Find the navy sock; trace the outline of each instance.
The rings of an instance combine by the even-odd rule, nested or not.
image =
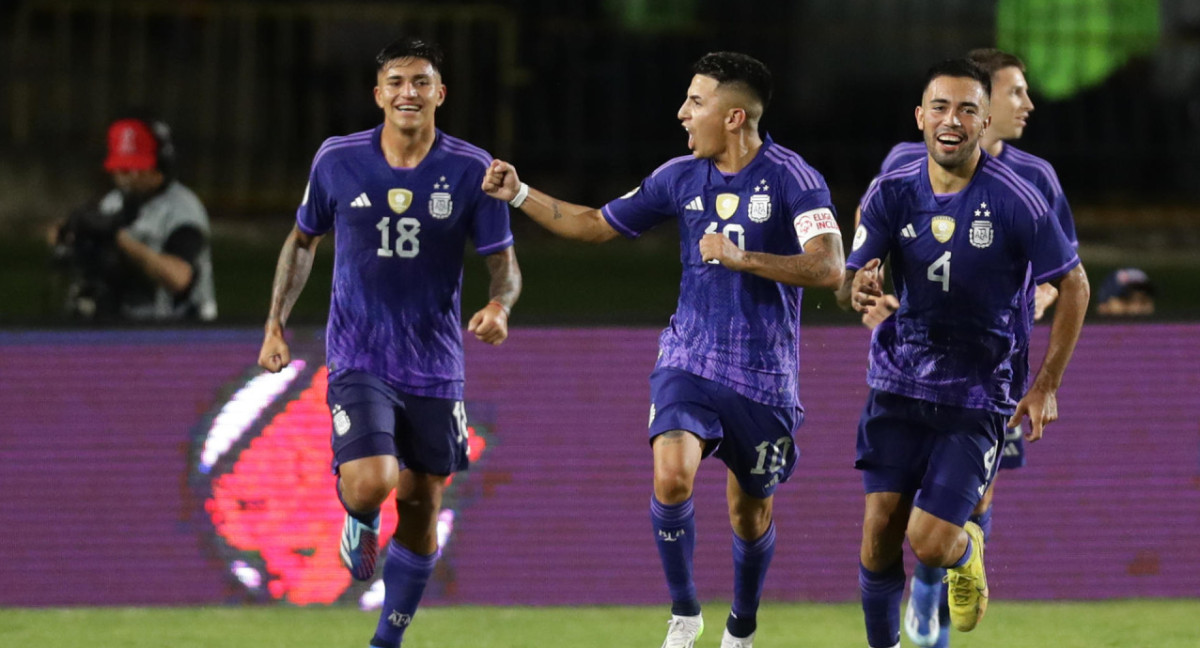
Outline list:
[[[964,553],[957,561],[949,567],[954,568],[960,567],[969,561],[973,553],[974,548],[972,539],[968,536],[967,539],[967,544]]]
[[[695,541],[694,511],[692,497],[677,505],[664,505],[652,495],[651,502],[651,517],[657,546],[672,600],[672,614],[683,616],[695,616],[701,612],[693,577],[693,557]]]
[[[734,589],[734,595],[731,613],[727,620],[726,627],[734,637],[742,638],[747,637],[756,630],[756,614],[761,597],[766,574],[774,553],[776,536],[776,528],[773,521],[765,532],[758,540],[746,541],[733,533]]]
[[[364,512],[353,510],[348,506],[343,497],[341,489],[341,481],[340,476],[336,482],[336,490],[339,501],[348,515],[358,521],[368,526],[375,526],[378,517],[380,513],[379,507],[370,512]]]
[[[859,581],[868,645],[874,648],[892,648],[900,643],[900,606],[906,579],[902,561],[897,561],[893,566],[881,572],[873,572],[860,564]]]
[[[982,513],[977,515],[972,515],[970,519],[982,528],[985,544],[989,541],[992,527],[992,513],[993,507],[989,506],[989,508]]]
[[[918,561],[914,571],[914,577],[918,580],[928,585],[933,585],[940,586],[942,580],[945,575],[945,569],[940,567],[930,567]]]
[[[431,555],[418,555],[393,540],[388,546],[387,558],[383,568],[382,578],[385,588],[385,596],[375,634],[370,645],[374,648],[398,648],[405,631],[412,620],[438,557],[438,552]]]

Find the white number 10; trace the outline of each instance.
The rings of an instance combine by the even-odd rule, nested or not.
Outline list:
[[[927,278],[931,281],[940,283],[943,291],[947,293],[950,289],[950,269],[951,251],[945,251],[941,256],[930,265],[927,271]]]

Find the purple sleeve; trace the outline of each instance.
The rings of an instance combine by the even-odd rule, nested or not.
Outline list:
[[[300,206],[297,211],[296,219],[299,229],[310,235],[317,236],[325,234],[333,227],[335,211],[331,202],[321,181],[321,174],[314,163]]]
[[[1060,277],[1080,263],[1080,259],[1077,254],[1074,247],[1063,231],[1053,212],[1049,210],[1038,216],[1018,215],[1014,222],[1019,232],[1019,238],[1027,253],[1032,266],[1032,278],[1035,283],[1040,284]]]
[[[847,269],[858,270],[873,258],[884,259],[890,249],[890,228],[886,220],[887,211],[883,208],[883,194],[876,179],[871,184],[861,203],[861,219],[855,231],[850,254],[847,258],[846,265]]]
[[[508,206],[502,201],[487,196],[480,191],[477,201],[477,207],[473,214],[472,237],[478,254],[487,255],[500,251],[512,245],[514,240],[510,225],[510,212]]]
[[[639,187],[621,197],[609,202],[601,208],[602,215],[613,228],[627,238],[634,238],[676,215],[669,189],[664,181],[666,173],[657,173],[644,179]]]

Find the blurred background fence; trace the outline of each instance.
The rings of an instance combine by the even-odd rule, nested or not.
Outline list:
[[[1053,161],[1076,212],[1087,264],[1100,269],[1123,264],[1162,268],[1166,316],[1196,316],[1191,250],[1200,244],[1200,6],[1187,0],[743,0],[735,4],[709,0],[622,0],[401,3],[310,1],[17,0],[0,6],[0,219],[8,300],[0,310],[0,323],[52,322],[58,313],[40,236],[47,224],[104,188],[100,168],[106,123],[132,106],[147,109],[173,125],[183,178],[207,203],[215,225],[219,300],[225,322],[259,320],[277,248],[303,189],[310,157],[325,137],[371,128],[381,117],[371,97],[374,52],[400,32],[428,35],[444,45],[448,100],[437,116],[440,127],[517,163],[525,179],[573,201],[597,205],[623,192],[685,146],[675,115],[694,60],[708,50],[743,50],[767,61],[776,75],[776,97],[762,125],[777,141],[800,152],[827,177],[845,228],[859,196],[892,143],[917,138],[912,119],[923,71],[932,61],[994,44],[1025,57],[1037,107],[1020,147]],[[664,277],[615,321],[660,322],[669,311],[676,276],[673,231],[632,246],[615,245],[596,255],[598,263],[636,263],[639,277]],[[586,274],[552,271],[579,249],[551,242],[518,217],[515,222],[533,280],[561,293],[596,291]],[[585,306],[542,304],[529,292],[533,322],[593,320]],[[324,297],[299,309],[298,316],[318,321]]]

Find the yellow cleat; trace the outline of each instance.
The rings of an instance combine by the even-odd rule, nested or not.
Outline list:
[[[984,543],[982,530],[975,522],[967,522],[964,528],[971,539],[973,550],[972,556],[964,565],[954,568],[947,568],[947,574],[943,580],[948,586],[948,599],[951,623],[955,630],[967,632],[975,628],[986,612],[989,594],[983,559]]]

